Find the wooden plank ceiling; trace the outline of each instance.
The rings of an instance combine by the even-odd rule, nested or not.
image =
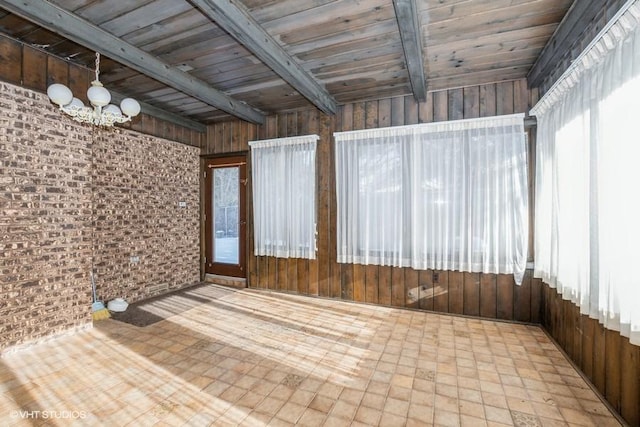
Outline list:
[[[420,68],[412,64],[415,54],[406,59],[403,44],[408,48],[407,34],[411,35],[410,18],[397,19],[393,0],[241,0],[239,13],[246,12],[248,34],[264,34],[264,44],[276,43],[276,49],[265,52],[281,55],[301,80],[316,92],[324,91],[325,110],[340,104],[413,93],[409,70],[415,78]],[[118,38],[123,43],[141,50],[170,66],[175,67],[238,102],[266,114],[319,105],[312,94],[296,89],[297,80],[276,68],[250,44],[241,44],[243,30],[229,29],[229,22],[215,21],[215,9],[232,7],[235,2],[216,0],[130,0],[126,1],[88,0],[39,0],[60,8]],[[397,9],[416,10],[420,38],[411,47],[421,47],[423,70],[427,91],[524,78],[572,4],[572,0],[416,0],[414,5],[396,4]],[[133,97],[159,108],[206,124],[231,118],[228,112],[107,57],[102,57],[101,80],[108,89]],[[0,33],[93,69],[94,51],[19,16],[26,16],[0,1]],[[402,38],[399,26],[407,25]]]

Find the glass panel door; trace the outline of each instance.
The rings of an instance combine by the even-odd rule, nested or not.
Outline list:
[[[205,269],[206,273],[240,277],[245,277],[245,230],[246,220],[245,209],[246,159],[242,156],[211,159],[206,162],[205,175],[206,180],[205,221],[206,234]]]
[[[214,236],[214,249],[213,258],[214,262],[229,264],[239,264],[239,247],[238,243],[239,227],[239,166],[221,167],[213,169],[214,190],[213,190]]]

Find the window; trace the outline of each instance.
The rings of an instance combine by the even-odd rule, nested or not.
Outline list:
[[[349,132],[336,133],[337,225],[338,262],[368,264],[495,273],[513,273],[519,284],[525,269],[528,228],[527,158],[522,114],[508,116]]]
[[[303,136],[250,142],[252,159],[253,206],[254,220],[254,246],[256,255],[265,256],[303,258],[315,259],[316,209],[316,184],[315,180],[316,170],[316,141],[320,138],[316,135]]]

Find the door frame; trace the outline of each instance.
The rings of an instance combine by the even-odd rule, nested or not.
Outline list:
[[[202,196],[203,204],[201,210],[201,277],[204,281],[206,274],[214,274],[247,279],[247,223],[247,200],[248,166],[247,162],[248,151],[201,156]],[[240,216],[238,234],[240,245],[238,265],[215,263],[211,262],[213,257],[212,248],[213,231],[212,223],[207,216],[207,211],[211,209],[212,197],[212,170],[216,167],[222,167],[226,165],[243,165],[245,168],[240,168],[239,209]],[[215,272],[208,271],[211,268],[216,268]]]

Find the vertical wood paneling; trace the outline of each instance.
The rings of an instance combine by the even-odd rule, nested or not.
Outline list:
[[[278,116],[271,116],[266,119],[266,131],[265,138],[270,139],[278,137],[281,131],[280,124],[284,119],[283,117],[280,121]],[[267,278],[266,283],[268,289],[276,289],[277,282],[276,265],[276,258],[271,257],[267,257]]]
[[[479,117],[480,111],[480,86],[475,86],[473,87],[468,87],[463,89],[463,96],[464,108],[463,112],[464,118],[475,118]]]
[[[296,290],[298,278],[297,273],[297,264],[298,260],[295,258],[277,258],[276,263],[276,278],[275,289],[280,290]],[[282,138],[296,134],[295,127],[296,129],[295,121],[296,117],[292,117],[294,113],[290,113],[288,114],[284,114],[278,117],[277,126],[277,137]],[[231,152],[234,148],[227,146],[227,150]],[[292,133],[288,132],[290,127],[294,128]],[[289,286],[289,279],[291,279],[291,286]],[[230,124],[237,123],[239,122],[230,122]]]
[[[47,59],[47,86],[48,86],[54,83],[60,83],[68,86],[69,72],[69,68],[68,63],[56,57],[48,56]]]
[[[480,316],[484,317],[493,318],[497,318],[497,276],[494,274],[482,274],[480,280]]]
[[[514,88],[514,112],[525,112],[528,116],[529,104],[529,93],[526,80],[518,80],[513,82]]]
[[[254,248],[254,222],[249,220],[247,222],[247,240],[246,245],[247,249],[248,287],[259,287],[259,282],[258,278],[259,276],[258,259],[255,255]],[[252,165],[250,151],[247,157],[247,170],[246,170],[248,181],[246,192],[247,219],[252,218],[253,216],[253,211],[252,174]],[[244,149],[249,150],[248,141],[252,141],[257,139],[256,125],[248,126],[247,144]]]
[[[391,126],[401,126],[407,124],[405,118],[405,110],[404,112],[405,104],[405,97],[396,97],[391,99]]]
[[[449,96],[448,120],[459,120],[464,118],[464,92],[462,88],[449,90],[448,98]]]
[[[391,305],[391,294],[392,272],[392,268],[387,266],[381,266],[378,270],[378,277],[379,281],[378,292],[379,304],[386,305]]]
[[[391,305],[392,299],[392,268],[388,266],[378,266],[378,303],[385,305]],[[377,123],[369,120],[374,118],[375,114],[367,115],[367,128],[380,127],[388,127],[392,125],[392,99],[385,99],[378,101],[371,101],[366,104],[378,104],[378,119]]]
[[[624,371],[621,377],[621,387],[620,391],[621,401],[621,406],[620,411],[625,420],[631,425],[636,426],[640,425],[640,347],[630,344],[629,339],[625,337],[621,337],[621,358],[620,365]]]
[[[515,286],[514,291],[514,312],[515,320],[525,322],[531,322],[531,271],[526,271],[522,282],[520,286]]]
[[[593,382],[597,389],[604,395],[605,390],[605,365],[606,351],[605,328],[599,323],[595,324],[594,337],[593,371]]]
[[[321,230],[326,230],[328,226],[327,215],[328,217],[328,188],[328,173],[326,164],[329,159],[327,148],[328,139],[324,139],[325,143],[316,145],[316,159],[322,155],[321,161],[316,161],[316,202],[317,206],[316,231]],[[316,254],[316,259],[307,260],[303,263],[298,260],[298,270],[307,268],[307,278],[303,278],[298,271],[298,281],[303,283],[298,283],[298,292],[313,295],[318,295],[318,288],[320,281],[320,264],[318,260],[319,254]],[[306,114],[301,114],[302,119],[298,119],[298,129],[302,127],[302,131],[306,134],[320,135],[320,127],[319,112],[316,110],[311,110]],[[326,259],[328,252],[328,236],[325,233],[321,240],[319,233],[316,237],[316,247],[320,248],[322,245],[323,260],[322,269],[324,273],[322,276],[325,280],[329,274]]]
[[[425,101],[418,104],[418,123],[429,123],[434,121],[434,107],[433,92],[428,92],[427,96]]]
[[[514,82],[503,82],[498,84],[497,90],[497,114],[499,115],[514,114],[514,101],[513,90]]]
[[[351,285],[347,285],[353,293],[353,301],[363,302],[366,301],[366,272],[367,266],[360,264],[354,264],[350,266],[346,263],[344,268],[353,268],[353,282]],[[360,103],[355,104],[353,110],[353,126],[352,130],[356,130],[365,129],[367,126],[367,117],[368,103],[358,102]]]
[[[605,391],[604,395],[609,403],[619,412],[621,411],[621,399],[620,390],[621,380],[621,336],[617,331],[606,330],[605,335],[605,347],[606,351],[605,366]]]
[[[268,262],[267,257],[262,256],[258,256],[256,262],[258,271],[256,283],[257,287],[265,289],[268,288]],[[264,126],[257,126],[257,140],[267,139],[267,133],[268,125],[272,118],[268,117]],[[253,213],[248,216],[248,221],[252,223]]]
[[[425,310],[434,310],[434,295],[433,274],[433,270],[420,270],[419,273],[419,308]]]
[[[597,323],[594,319],[590,319],[588,316],[584,315],[582,317],[583,332],[582,343],[582,363],[580,366],[585,375],[593,382],[594,380],[593,369],[594,333],[595,326],[593,322]]]
[[[305,259],[298,259],[292,258],[287,260],[287,278],[288,282],[287,287],[291,292],[297,292],[303,294],[309,293],[309,287],[310,275],[307,273],[309,261]],[[286,136],[293,136],[305,134],[310,134],[308,127],[308,123],[311,113],[308,109],[299,113],[293,112],[286,115]],[[316,155],[316,160],[320,157]]]
[[[22,67],[17,64],[22,64],[22,47],[20,43],[4,37],[0,37],[0,64],[3,64],[0,68],[0,80],[6,81],[15,84],[20,84],[22,79]]]
[[[480,315],[480,273],[471,273],[465,272],[464,275],[463,307],[463,312],[465,315],[478,316]]]
[[[419,123],[419,104],[415,100],[415,98],[411,97],[404,97],[404,101],[405,103],[404,107],[405,115],[405,124],[410,125]]]
[[[481,85],[479,89],[480,91],[480,107],[479,109],[480,117],[486,117],[495,116],[497,112],[496,83],[491,83],[493,84]]]
[[[497,318],[508,320],[513,320],[514,299],[513,296],[515,283],[512,275],[498,275],[497,280]]]
[[[448,312],[456,314],[463,314],[464,300],[463,301],[464,293],[463,295],[464,283],[464,273],[457,271],[450,271],[448,277],[449,275],[449,298],[448,305],[449,309]]]
[[[591,381],[616,411],[631,425],[640,425],[640,347],[630,344],[629,339],[621,336],[619,332],[606,329],[596,320],[580,314],[578,307],[569,301],[563,300],[561,295],[547,285],[543,283],[544,305],[543,326]]]
[[[335,254],[332,260],[330,255],[335,253],[331,247],[335,247],[335,242],[333,241],[335,234],[335,226],[332,233],[330,208],[331,202],[332,184],[332,176],[334,176],[333,157],[331,151],[331,118],[325,114],[319,114],[320,119],[318,125],[317,133],[320,137],[317,147],[318,177],[318,197],[317,240],[318,251],[317,255],[318,279],[314,295],[324,295],[328,289],[331,272],[331,263],[335,261]]]
[[[391,305],[397,307],[405,307],[405,268],[393,267],[391,270]]]
[[[564,336],[564,346],[565,350],[571,359],[575,358],[574,357],[574,348],[573,343],[575,326],[574,321],[575,320],[572,312],[573,310],[573,304],[568,300],[562,300],[562,314],[560,322],[563,327],[561,328]]]
[[[411,308],[420,308],[420,289],[419,272],[411,268],[405,269],[404,282],[404,288],[405,306]],[[409,125],[417,124],[419,120],[419,106],[417,101],[412,97],[404,97],[404,124]]]
[[[401,307],[405,306],[405,272],[406,268],[393,267],[391,273],[391,306]],[[397,97],[391,99],[391,126],[400,126],[405,125],[406,121],[405,116],[405,97]]]
[[[447,91],[441,91],[433,93],[433,121],[435,122],[444,121],[448,120],[449,106],[448,94]]]
[[[420,308],[419,301],[419,272],[411,268],[406,268],[404,275],[404,293],[405,299],[404,306],[411,308]]]
[[[580,315],[580,311],[577,306],[573,305],[573,309],[572,312],[574,329],[573,332],[573,359],[577,366],[581,366],[583,354],[582,353],[582,338],[583,331],[582,316]]]
[[[46,53],[34,48],[24,45],[22,59],[22,68],[29,71],[23,73],[23,84],[25,87],[40,91],[45,92],[47,88],[47,57]],[[85,86],[83,93],[88,89]]]
[[[448,279],[449,272],[445,271],[435,271],[434,269],[432,278],[433,288],[433,292],[434,298],[433,307],[434,311],[441,312],[448,312],[449,308],[449,277]]]
[[[327,290],[321,287],[319,290],[321,296],[330,296],[335,298],[339,297],[341,283],[340,281],[342,264],[337,263],[337,217],[335,213],[337,209],[336,179],[335,172],[335,145],[331,143],[330,149],[331,163],[330,161],[331,169],[327,172],[331,178],[330,203],[330,237],[331,242],[330,247],[330,276]],[[329,137],[332,142],[333,140],[332,132],[336,129],[350,128],[352,122],[353,112],[353,104],[348,104],[343,106],[339,107],[338,112],[331,122],[332,128],[326,131],[331,134]]]
[[[379,118],[380,109],[377,102],[368,102],[363,109],[365,114],[361,116],[354,116],[353,126],[352,130],[376,128],[379,127]],[[371,303],[379,303],[380,300],[379,295],[379,267],[376,265],[365,266],[365,301]]]

